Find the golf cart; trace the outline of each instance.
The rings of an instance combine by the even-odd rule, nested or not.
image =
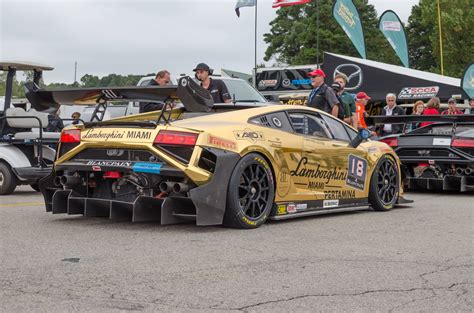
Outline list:
[[[0,62],[0,70],[7,72],[6,88],[3,107],[0,107],[0,195],[11,194],[18,185],[30,185],[34,189],[39,191],[37,181],[50,173],[55,155],[55,147],[60,136],[60,132],[46,132],[42,130],[48,125],[48,113],[39,112],[34,109],[26,110],[26,107],[16,107],[12,105],[12,98],[13,80],[17,71],[34,71],[33,82],[29,82],[32,88],[37,88],[43,72],[54,68],[48,66],[25,62]]]

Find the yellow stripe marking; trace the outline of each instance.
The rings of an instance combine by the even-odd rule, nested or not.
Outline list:
[[[45,203],[43,202],[27,202],[23,203],[16,203],[0,204],[0,207],[8,207],[25,206],[31,206],[42,205]]]

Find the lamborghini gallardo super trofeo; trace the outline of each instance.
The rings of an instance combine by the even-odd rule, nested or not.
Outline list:
[[[439,115],[423,116],[412,115],[408,116],[383,116],[370,118],[376,123],[411,123],[430,122],[425,126],[400,134],[387,136],[379,139],[392,147],[399,157],[403,165],[406,187],[410,189],[425,190],[446,190],[468,192],[474,192],[474,115]]]
[[[61,103],[92,104],[117,99],[153,100],[165,96],[182,100],[183,108],[147,113],[100,122],[79,124],[65,129],[62,133],[53,172],[39,183],[48,210],[53,212],[138,221],[154,221],[166,224],[194,221],[198,225],[225,225],[241,228],[256,228],[269,219],[284,219],[326,212],[373,208],[378,211],[390,210],[396,203],[403,203],[399,160],[393,150],[383,142],[366,141],[367,131],[357,133],[354,129],[325,113],[308,107],[276,105],[249,101],[214,105],[209,93],[187,77],[182,77],[175,87],[144,87],[58,91],[30,90],[29,97],[39,107],[57,106]]]

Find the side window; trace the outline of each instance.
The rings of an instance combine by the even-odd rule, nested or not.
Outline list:
[[[344,125],[345,128],[348,134],[349,134],[350,140],[352,140],[356,138],[358,133],[353,129],[346,125]]]
[[[330,138],[330,136],[326,129],[326,128],[323,124],[324,122],[320,120],[320,118],[314,115],[303,113],[298,113],[289,113],[291,123],[295,132],[299,134],[326,138]]]
[[[334,139],[348,142],[352,140],[350,138],[346,130],[344,124],[333,118],[323,115],[322,116],[322,117],[326,122],[334,138]]]

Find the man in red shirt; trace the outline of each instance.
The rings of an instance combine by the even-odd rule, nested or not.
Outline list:
[[[367,128],[367,126],[365,122],[365,117],[367,114],[365,110],[365,107],[370,99],[372,99],[364,92],[358,92],[356,96],[357,101],[356,102],[356,113],[359,123],[358,128]]]
[[[456,103],[455,99],[451,98],[448,101],[448,109],[442,112],[441,115],[454,115],[463,114],[463,112],[461,110],[457,109]]]

